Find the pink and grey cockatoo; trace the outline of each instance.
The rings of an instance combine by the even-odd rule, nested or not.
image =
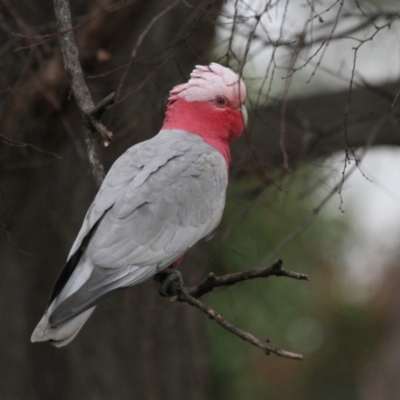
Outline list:
[[[64,346],[73,340],[100,301],[118,290],[141,283],[163,270],[176,267],[185,252],[199,240],[213,233],[221,219],[225,203],[230,157],[229,142],[241,135],[245,128],[247,117],[245,106],[246,88],[241,78],[231,70],[213,62],[208,66],[196,66],[188,82],[174,87],[170,93],[166,115],[161,131],[151,139],[131,147],[113,164],[85,217],[83,224],[69,254],[66,264],[52,292],[46,312],[32,334],[31,341],[49,341],[57,347]]]

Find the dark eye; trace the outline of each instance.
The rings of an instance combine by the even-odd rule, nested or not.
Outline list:
[[[227,106],[228,105],[228,101],[226,97],[221,95],[222,96],[217,96],[213,101],[213,102],[217,107],[222,108]]]

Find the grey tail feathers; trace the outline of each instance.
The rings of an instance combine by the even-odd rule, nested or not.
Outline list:
[[[57,347],[65,346],[73,340],[85,323],[95,309],[94,303],[91,308],[88,308],[83,312],[57,324],[52,323],[52,310],[49,309],[56,306],[57,298],[61,293],[69,280],[76,269],[88,244],[93,232],[97,225],[96,223],[92,230],[87,234],[78,250],[69,258],[56,282],[49,299],[45,314],[39,322],[31,337],[31,342],[37,342],[48,341]]]
[[[49,341],[53,345],[57,347],[61,347],[70,343],[75,337],[83,326],[94,310],[95,306],[89,309],[71,319],[55,327],[52,327],[46,314],[44,315],[35,329],[31,337],[31,342],[38,342]]]

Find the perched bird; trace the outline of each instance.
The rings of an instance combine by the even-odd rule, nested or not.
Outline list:
[[[141,283],[166,268],[176,268],[185,252],[199,240],[212,234],[221,220],[225,202],[230,157],[229,142],[241,135],[245,128],[247,117],[245,106],[246,88],[241,78],[230,69],[212,62],[209,66],[198,66],[194,69],[188,82],[174,87],[170,93],[165,119],[161,131],[151,139],[131,147],[113,164],[85,217],[83,224],[69,254],[66,264],[52,291],[46,311],[30,338],[32,342],[47,341],[58,347],[66,345],[73,340],[100,301],[118,290]]]

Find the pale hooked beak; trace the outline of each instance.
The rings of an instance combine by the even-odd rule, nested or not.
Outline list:
[[[245,105],[242,105],[241,108],[242,115],[243,115],[244,124],[247,128],[248,116],[248,115]]]

